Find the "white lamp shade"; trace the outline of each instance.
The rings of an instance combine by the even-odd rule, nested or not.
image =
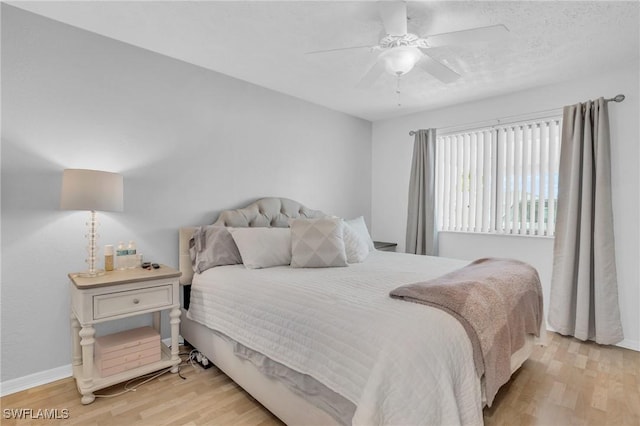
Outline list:
[[[78,169],[66,169],[63,173],[60,208],[64,210],[118,211],[123,211],[123,176],[119,174],[115,173],[94,170]]]
[[[382,52],[378,58],[384,62],[386,71],[390,74],[396,76],[403,75],[411,71],[422,55],[422,54],[417,48],[409,46],[398,46]]]

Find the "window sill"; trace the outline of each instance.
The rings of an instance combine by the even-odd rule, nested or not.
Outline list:
[[[463,234],[473,236],[478,236],[501,237],[516,238],[539,239],[547,239],[552,240],[555,238],[552,236],[524,235],[516,234],[499,233],[495,232],[490,233],[482,232],[460,231],[438,231],[439,234]]]

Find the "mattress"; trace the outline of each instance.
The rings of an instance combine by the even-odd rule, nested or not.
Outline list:
[[[355,405],[353,424],[482,424],[481,383],[475,372],[471,345],[462,326],[454,318],[438,309],[391,299],[387,292],[398,286],[434,278],[465,265],[466,261],[373,251],[365,262],[341,268],[303,269],[280,267],[249,271],[242,265],[216,267],[194,277],[188,317],[289,368],[313,378]]]

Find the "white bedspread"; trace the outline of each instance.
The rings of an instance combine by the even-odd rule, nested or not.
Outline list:
[[[482,424],[481,384],[475,372],[471,344],[462,326],[451,316],[435,308],[391,299],[387,294],[395,287],[436,277],[465,265],[465,261],[373,251],[364,263],[343,268],[299,269],[284,267],[250,270],[238,265],[212,268],[194,277],[188,317],[218,331],[292,369],[311,376],[357,405],[353,425],[431,425]]]

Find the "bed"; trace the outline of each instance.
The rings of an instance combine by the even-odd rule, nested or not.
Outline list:
[[[476,374],[472,344],[459,321],[441,309],[390,299],[389,292],[399,286],[436,278],[467,265],[468,261],[373,251],[361,262],[342,267],[318,268],[294,268],[284,265],[261,269],[248,269],[241,264],[214,267],[194,275],[188,243],[196,227],[180,228],[180,257],[181,283],[190,289],[184,294],[190,308],[183,310],[180,335],[287,425],[374,424],[483,424],[482,409],[485,404],[483,380]],[[214,225],[232,228],[288,228],[291,219],[327,217],[322,211],[309,209],[292,200],[266,197],[240,209],[223,211]],[[512,374],[528,358],[534,345],[544,342],[530,334],[521,347],[511,355],[509,369]]]

